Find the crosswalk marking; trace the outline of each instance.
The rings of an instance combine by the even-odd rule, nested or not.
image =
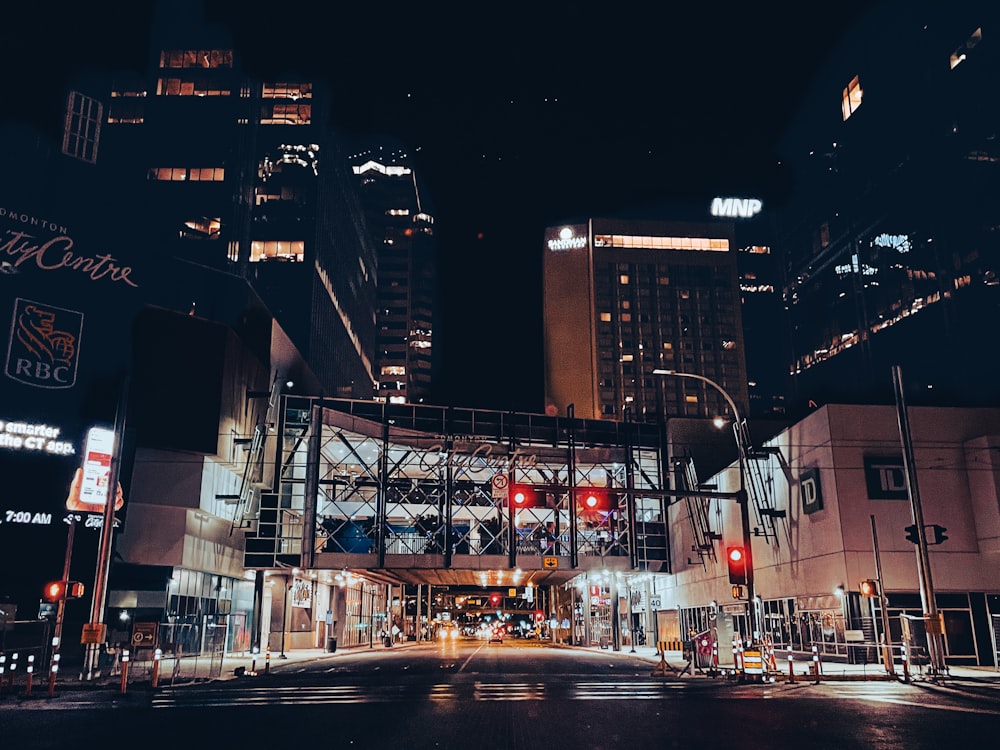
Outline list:
[[[358,685],[275,687],[266,686],[238,689],[204,690],[166,689],[154,695],[151,702],[152,708],[201,707],[217,707],[229,705],[276,705],[284,703],[314,704],[319,703],[396,702],[423,698],[438,702],[468,700],[481,701],[537,701],[549,699],[588,700],[647,700],[661,698],[684,687],[672,683],[583,681],[561,685],[547,685],[543,683],[492,683],[479,681],[469,684],[438,683],[426,688],[415,686],[366,686]]]

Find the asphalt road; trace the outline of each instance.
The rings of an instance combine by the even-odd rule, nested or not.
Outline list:
[[[267,750],[288,746],[409,750],[456,748],[517,750],[723,748],[939,748],[957,743],[992,746],[1000,735],[1000,701],[942,694],[895,682],[737,684],[723,679],[654,677],[649,662],[627,656],[509,641],[502,644],[460,641],[408,648],[356,652],[335,659],[288,664],[268,675],[126,693],[81,691],[53,700],[7,697],[0,701],[0,734],[4,748],[206,748],[238,744],[240,748]]]

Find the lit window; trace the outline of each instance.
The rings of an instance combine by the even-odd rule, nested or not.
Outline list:
[[[304,256],[304,241],[252,241],[250,262],[258,262],[270,260],[302,261]]]
[[[262,105],[260,124],[265,125],[281,124],[294,125],[306,125],[311,123],[311,105],[294,103],[275,103]]]
[[[862,101],[863,91],[860,84],[858,76],[855,76],[847,87],[843,90],[842,109],[842,115],[844,122],[859,108]]]
[[[149,168],[147,175],[147,179],[155,181],[223,181],[225,177],[225,168],[202,168],[162,167],[160,168]]]
[[[157,96],[196,96],[200,97],[211,96],[229,96],[231,92],[228,88],[222,88],[218,81],[198,78],[193,80],[167,77],[169,78],[159,78],[157,82]]]
[[[109,108],[107,119],[107,123],[128,124],[142,124],[144,121],[144,110],[142,101],[136,98],[122,99],[115,99],[113,98]]]
[[[664,342],[663,346],[664,350],[671,351],[672,351],[673,347],[673,343],[671,342]]]
[[[696,395],[686,395],[684,400],[687,403],[695,404],[698,403],[698,399]]]
[[[381,368],[381,375],[405,375],[405,367],[401,366],[385,366]]]
[[[232,67],[233,51],[226,49],[220,50],[165,50],[160,52],[160,68],[209,68]]]
[[[624,322],[631,322],[631,314],[629,313],[622,313],[621,316],[621,321]]]
[[[197,219],[184,222],[185,229],[181,234],[182,238],[193,239],[218,239],[221,228],[221,219],[218,217],[202,217]]]
[[[625,285],[629,284],[629,276],[626,274],[621,274],[619,277],[619,283],[623,285]]]
[[[623,362],[632,362],[634,358],[634,354],[623,354],[621,358],[622,363]]]
[[[610,312],[604,312],[600,313],[600,321],[603,322],[610,322],[611,320],[611,316]]]
[[[312,83],[289,83],[281,82],[279,83],[267,83],[263,84],[262,93],[262,99],[288,99],[297,100],[303,98],[312,98]]]

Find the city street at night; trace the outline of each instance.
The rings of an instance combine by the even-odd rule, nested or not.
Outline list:
[[[932,748],[960,737],[991,737],[1000,731],[1000,690],[995,697],[936,687],[919,679],[909,684],[884,680],[787,681],[787,675],[767,684],[745,684],[704,674],[655,676],[656,659],[647,648],[642,655],[508,640],[500,645],[470,638],[428,644],[368,649],[274,661],[270,674],[188,684],[131,687],[124,695],[116,688],[60,687],[55,698],[3,696],[0,711],[5,747],[72,748],[135,744],[145,747],[208,746],[237,743],[248,748],[271,748],[287,741],[293,727],[308,727],[315,740],[330,748],[427,748],[450,747],[503,748],[576,747],[590,749],[704,747],[717,748]],[[999,681],[995,673],[983,670],[980,682]]]
[[[846,0],[836,3],[537,3],[533,6],[232,0],[14,1],[0,24],[0,139],[5,155],[0,187],[0,750],[194,749],[449,750],[934,750],[997,745],[1000,737],[1000,361],[988,334],[1000,313],[1000,1]]]

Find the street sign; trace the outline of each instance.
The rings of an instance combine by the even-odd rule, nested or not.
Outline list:
[[[132,638],[131,642],[134,647],[139,648],[145,647],[152,648],[156,645],[157,623],[153,622],[136,622],[133,626]]]
[[[509,478],[507,474],[498,473],[493,476],[491,481],[492,499],[507,499],[509,491]]]
[[[88,623],[83,625],[81,636],[81,644],[85,644],[95,645],[104,642],[105,624],[101,623]]]
[[[661,598],[658,596],[650,596],[650,608],[654,610],[661,608]]]
[[[558,557],[550,556],[548,557],[543,557],[543,568],[548,569],[553,569],[558,568]]]

